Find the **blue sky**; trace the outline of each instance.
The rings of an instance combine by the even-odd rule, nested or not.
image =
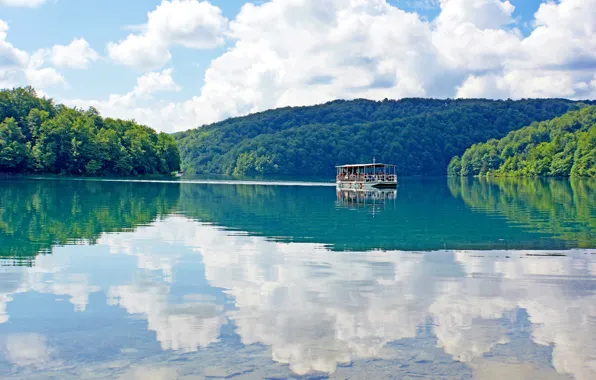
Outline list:
[[[311,104],[339,98],[464,97],[514,98],[545,97],[593,98],[596,91],[595,0],[508,0],[285,0],[253,1],[251,6],[240,0],[0,0],[0,84],[5,87],[31,84],[41,92],[69,105],[94,106],[107,116],[134,118],[155,128],[168,131],[180,130],[229,117],[281,106]]]

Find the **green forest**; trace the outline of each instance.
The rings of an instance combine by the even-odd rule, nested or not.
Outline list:
[[[373,157],[379,162],[396,163],[400,175],[444,175],[451,158],[461,154],[472,145],[495,138],[502,138],[510,132],[537,121],[545,121],[583,107],[587,104],[560,99],[501,101],[478,99],[440,100],[434,99],[403,99],[378,101],[360,100],[347,101],[339,100],[316,106],[283,108],[232,119],[175,134],[181,153],[183,170],[188,174],[214,173],[240,176],[246,175],[328,176],[334,174],[334,165],[372,161]]]
[[[101,117],[96,109],[82,110],[54,104],[52,99],[38,97],[33,87],[0,90],[0,173],[32,173],[97,176],[119,176],[161,174],[170,174],[180,168],[180,157],[177,145],[173,137],[165,133],[157,134],[154,130],[131,121]]]
[[[541,122],[535,122],[530,125],[510,133],[500,140],[492,139],[484,143],[476,144],[467,149],[461,157],[454,157],[447,168],[450,175],[472,176],[477,175],[484,176],[552,176],[556,177],[583,176],[596,177],[596,106],[590,106],[577,111],[573,111],[552,120]]]

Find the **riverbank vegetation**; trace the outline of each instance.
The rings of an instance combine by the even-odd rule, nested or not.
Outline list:
[[[403,99],[398,101],[386,100],[378,102],[366,100],[343,101],[339,100],[316,106],[282,108],[227,120],[192,130],[175,134],[181,153],[183,170],[190,174],[262,175],[327,176],[334,174],[334,166],[340,164],[376,161],[397,164],[400,175],[444,175],[451,158],[462,153],[473,144],[504,136],[508,133],[536,121],[548,120],[584,106],[586,104],[559,99],[499,101],[480,99],[438,100],[434,99]]]
[[[449,164],[448,171],[450,175],[472,176],[476,175],[499,176],[545,176],[564,177],[573,176],[596,177],[596,106],[590,106],[577,111],[573,111],[552,120],[534,123],[511,133],[499,140],[493,139],[483,143],[472,145],[461,157],[454,157]]]
[[[96,109],[92,108],[85,111],[56,104],[50,99],[39,97],[32,87],[0,90],[0,173],[34,173],[97,176],[119,176],[161,174],[170,174],[180,168],[180,157],[176,143],[172,136],[165,133],[157,133],[148,127],[129,121],[101,117]]]

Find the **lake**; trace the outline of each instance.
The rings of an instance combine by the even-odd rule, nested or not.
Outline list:
[[[340,192],[326,184],[184,182],[72,180],[7,177],[0,180],[0,377],[4,379],[205,379],[283,379],[287,378],[382,379],[596,379],[596,180],[467,179],[441,178],[401,179],[396,191],[362,193]]]

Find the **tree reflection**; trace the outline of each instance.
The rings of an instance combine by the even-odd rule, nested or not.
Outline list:
[[[137,226],[150,223],[160,216],[166,215],[172,212],[180,194],[178,184],[131,183],[96,181],[61,180],[49,180],[37,181],[21,179],[0,180],[0,258],[10,260],[15,264],[28,265],[37,254],[51,252],[53,246],[85,241],[93,245],[102,233],[128,230]]]
[[[582,248],[595,247],[596,241],[596,180],[584,179],[559,180],[553,179],[502,178],[449,178],[448,185],[454,197],[460,198],[473,209],[492,214],[496,213],[504,215],[508,220],[527,230],[538,231],[572,243],[576,246]]]

